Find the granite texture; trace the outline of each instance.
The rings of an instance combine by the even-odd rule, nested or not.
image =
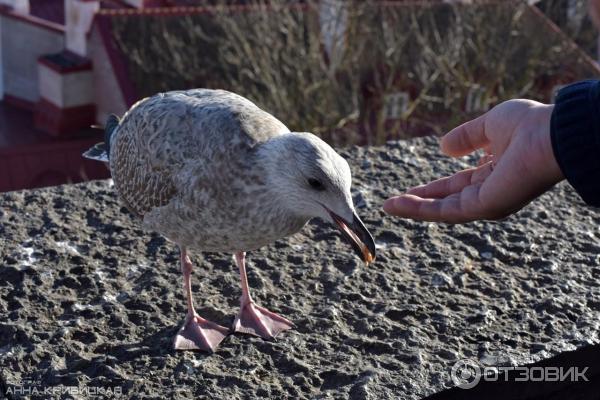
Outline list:
[[[452,160],[440,155],[435,138],[424,138],[377,147],[341,149],[352,166],[357,210],[378,242],[378,259],[365,268],[333,227],[314,220],[301,233],[249,254],[249,282],[256,302],[291,319],[298,326],[271,341],[240,334],[229,336],[214,355],[173,351],[170,344],[186,312],[176,246],[156,234],[144,232],[134,218],[119,204],[108,180],[0,195],[0,390],[15,398],[45,399],[50,389],[56,398],[70,398],[74,389],[103,392],[105,397],[170,398],[416,399],[453,386],[449,372],[456,361],[467,357],[487,365],[514,365],[538,360],[600,341],[600,214],[582,203],[570,187],[563,183],[507,220],[453,226],[389,218],[380,209],[385,196],[467,166],[471,159]],[[237,310],[240,291],[236,267],[230,254],[194,254],[193,289],[199,314],[221,324],[230,325]]]

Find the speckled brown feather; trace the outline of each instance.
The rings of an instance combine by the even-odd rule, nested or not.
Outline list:
[[[124,132],[113,139],[110,158],[111,172],[119,196],[128,209],[135,214],[143,218],[146,213],[156,207],[165,206],[176,192],[171,176],[164,168],[155,168],[151,164],[143,144],[143,134],[136,134],[138,130],[148,129],[140,115],[129,112],[119,126]],[[144,99],[133,106],[132,110],[144,103]]]

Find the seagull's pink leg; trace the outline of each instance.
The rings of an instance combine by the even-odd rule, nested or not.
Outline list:
[[[240,252],[235,254],[236,263],[239,269],[241,278],[242,294],[240,301],[241,303],[241,308],[239,313],[236,317],[233,326],[234,332],[240,332],[255,335],[267,339],[271,339],[284,330],[290,329],[294,326],[292,322],[281,316],[255,304],[250,296],[245,266],[245,252]]]
[[[201,317],[194,311],[191,288],[191,278],[192,264],[188,256],[185,248],[181,247],[181,257],[180,257],[184,283],[184,287],[187,297],[188,312],[184,324],[179,330],[174,340],[174,348],[177,350],[200,350],[213,352],[228,333],[228,329]]]

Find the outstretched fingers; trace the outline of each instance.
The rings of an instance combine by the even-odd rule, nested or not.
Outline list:
[[[443,198],[424,198],[410,194],[407,194],[390,199],[384,204],[384,210],[390,214],[397,216],[409,218],[416,220],[440,222],[457,223],[473,221],[481,216],[482,207],[479,198],[479,192],[481,187],[481,183],[465,186],[460,192],[449,195]]]
[[[441,178],[424,185],[415,187],[408,190],[406,194],[417,196],[423,198],[443,198],[451,194],[459,192],[467,185],[471,184],[472,175],[476,170],[476,168],[471,168],[459,172],[449,177]]]
[[[425,185],[410,189],[406,194],[388,199],[383,206],[385,212],[392,215],[420,220],[435,221],[442,221],[455,223],[471,221],[480,217],[484,216],[484,208],[480,199],[480,192],[483,182],[489,177],[493,170],[493,160],[479,167],[461,171],[450,177],[442,178]]]

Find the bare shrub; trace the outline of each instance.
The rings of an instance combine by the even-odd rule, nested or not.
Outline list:
[[[201,86],[228,89],[249,98],[282,120],[293,130],[311,131],[335,143],[381,143],[388,139],[441,132],[505,99],[523,96],[548,102],[554,83],[586,77],[595,72],[588,67],[585,58],[561,32],[557,32],[526,4],[520,1],[488,2],[484,4],[383,4],[373,1],[310,0],[302,4],[291,4],[283,0],[272,0],[268,2],[256,1],[246,7],[211,6],[200,12],[184,16],[113,17],[113,33],[119,47],[127,57],[130,74],[140,95],[145,96],[161,91]]]

